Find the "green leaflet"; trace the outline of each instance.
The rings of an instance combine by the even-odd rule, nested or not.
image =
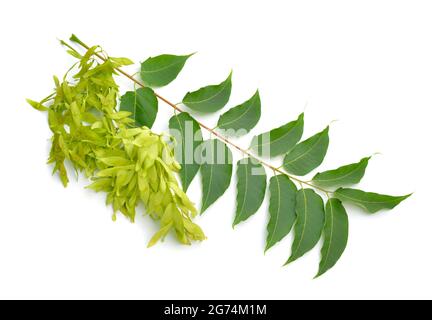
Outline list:
[[[323,161],[327,152],[329,143],[329,126],[325,130],[313,136],[294,147],[286,156],[284,160],[284,167],[288,172],[299,176],[303,176],[309,173],[320,165]]]
[[[256,126],[260,119],[261,115],[261,104],[260,97],[258,89],[253,97],[244,103],[238,106],[231,109],[219,117],[218,128],[226,130],[233,130],[237,132],[232,135],[241,135],[246,133]]]
[[[266,252],[268,250],[285,237],[291,230],[296,218],[296,203],[297,189],[293,182],[285,175],[278,175],[271,178],[269,187],[270,193],[270,207],[269,205],[270,219],[267,228],[268,232],[266,248]]]
[[[228,102],[231,94],[232,84],[232,71],[227,79],[221,83],[217,85],[211,85],[200,89],[194,92],[188,92],[184,98],[182,103],[191,109],[199,112],[206,113],[210,113],[215,112],[223,108]]]
[[[386,209],[392,209],[403,201],[411,196],[411,194],[403,196],[392,196],[379,194],[375,193],[365,192],[360,190],[347,188],[339,188],[334,194],[335,197],[339,199],[343,202],[350,202],[362,208],[370,213],[375,213],[381,210]]]
[[[178,143],[177,150],[175,153],[177,160],[181,166],[179,174],[181,179],[183,190],[187,190],[190,184],[198,172],[201,164],[196,159],[197,153],[196,151],[200,146],[203,140],[201,130],[199,124],[188,113],[184,112],[172,117],[169,122],[170,133],[176,138]]]
[[[270,157],[274,157],[285,153],[292,149],[300,140],[303,134],[304,124],[304,112],[298,118],[298,119],[278,128],[266,133],[254,137],[251,144],[251,149],[255,151],[258,155],[263,156],[270,155]]]
[[[137,127],[146,127],[151,128],[155,122],[158,110],[158,100],[153,90],[149,88],[141,88],[133,92],[128,92],[121,97],[120,110],[122,111],[126,111],[131,113],[130,118],[134,120],[134,125]]]
[[[344,166],[337,169],[319,173],[312,179],[317,185],[326,186],[336,186],[338,187],[351,184],[356,184],[360,182],[364,175],[369,161],[372,157],[366,157],[368,158],[363,158],[360,162]]]
[[[247,158],[238,161],[237,168],[237,177],[238,181],[237,186],[237,205],[236,214],[233,226],[235,226],[241,222],[246,220],[258,211],[261,206],[265,196],[267,180],[266,179],[266,174],[265,170],[261,164],[256,164],[251,158]]]
[[[205,141],[202,145],[202,160],[201,171],[203,191],[202,205],[201,214],[205,212],[213,203],[223,195],[230,185],[232,174],[233,165],[232,164],[232,153],[226,145],[220,141],[215,139]]]
[[[296,260],[312,249],[319,241],[323,229],[325,217],[323,199],[311,189],[300,189],[297,195],[296,206],[297,221],[295,227],[295,237],[293,242],[291,255],[286,264],[288,264]]]
[[[183,68],[186,62],[193,54],[182,56],[170,55],[164,54],[156,57],[152,57],[143,62],[141,66],[141,78],[146,86],[153,87],[161,87],[167,85],[175,79]]]
[[[321,260],[318,273],[316,278],[322,275],[334,266],[342,255],[345,250],[348,241],[349,225],[348,216],[345,209],[342,204],[338,199],[330,198],[326,204],[325,213],[324,240],[321,252]]]

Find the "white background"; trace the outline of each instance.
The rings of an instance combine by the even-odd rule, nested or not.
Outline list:
[[[432,51],[432,4],[428,1],[367,0],[357,1],[234,1],[230,0],[206,1],[82,1],[15,1],[0,1],[1,120],[0,193],[0,298],[82,298],[209,299],[392,298],[432,298],[431,226],[432,222],[430,174],[431,163]],[[290,253],[291,236],[263,256],[267,219],[267,203],[247,222],[232,230],[235,195],[234,180],[227,194],[197,221],[205,230],[209,240],[184,248],[171,240],[147,250],[146,243],[158,226],[147,217],[141,217],[134,226],[121,217],[115,224],[111,220],[111,209],[104,206],[104,197],[84,189],[87,180],[73,181],[66,191],[46,164],[50,136],[45,117],[25,104],[25,98],[41,99],[50,93],[54,73],[61,76],[72,62],[55,39],[67,37],[73,32],[90,44],[99,44],[113,56],[128,56],[137,62],[161,53],[185,54],[196,51],[177,80],[158,92],[178,103],[187,91],[222,81],[233,68],[233,94],[228,108],[246,100],[259,87],[262,98],[263,117],[253,133],[259,133],[293,120],[306,108],[306,136],[312,135],[333,121],[329,154],[321,169],[330,169],[378,152],[371,162],[366,176],[359,187],[365,190],[398,195],[415,192],[413,196],[394,210],[371,216],[350,207],[350,237],[346,252],[335,268],[318,280],[312,280],[319,263],[319,248],[286,268],[281,267]],[[164,131],[172,111],[162,103],[155,130]],[[198,178],[188,193],[199,206],[201,190]],[[204,119],[210,126],[217,122],[217,116]],[[125,90],[132,88],[128,81],[119,80]],[[249,144],[250,136],[239,141],[244,147]]]

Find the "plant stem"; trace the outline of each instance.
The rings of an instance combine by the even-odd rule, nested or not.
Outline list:
[[[289,178],[301,184],[307,185],[320,191],[328,195],[333,192],[322,188],[311,183],[300,179],[287,173],[280,168],[278,168],[254,155],[248,150],[242,148],[231,141],[213,129],[198,120],[197,122],[200,126],[212,134],[218,139],[236,149],[240,152],[249,157],[253,159],[262,165],[270,169],[274,172],[285,175]],[[146,86],[141,82],[131,75],[127,73],[120,68],[116,68],[116,71],[124,76],[129,79],[137,85],[143,88]],[[156,97],[171,107],[175,110],[179,112],[184,112],[180,107],[155,92]],[[87,50],[91,48],[80,40],[74,35],[69,40],[78,44]],[[95,51],[94,55],[103,61],[107,61],[107,58],[96,52]],[[63,40],[61,44],[64,44]]]

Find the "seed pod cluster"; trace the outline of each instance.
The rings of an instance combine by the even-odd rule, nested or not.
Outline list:
[[[62,182],[66,187],[69,181],[65,161],[69,162],[77,172],[82,172],[94,182],[88,187],[99,192],[107,192],[107,204],[112,205],[114,212],[113,219],[118,211],[134,222],[138,205],[143,203],[147,213],[155,220],[160,220],[161,228],[151,239],[149,247],[155,244],[173,230],[181,243],[189,244],[194,240],[204,240],[205,236],[200,227],[190,220],[197,214],[194,205],[179,186],[175,174],[180,168],[174,157],[171,137],[156,134],[146,127],[132,128],[133,121],[130,117],[131,113],[117,110],[119,88],[114,79],[115,69],[121,66],[131,64],[130,60],[123,58],[108,58],[104,63],[98,63],[94,58],[95,53],[102,53],[98,47],[91,47],[83,57],[74,51],[68,52],[80,60],[71,70],[79,69],[70,83],[67,73],[62,82],[55,77],[55,92],[40,102],[28,100],[29,104],[38,110],[47,112],[49,126],[53,134],[50,155],[48,162],[54,164],[54,172],[58,172]]]
[[[114,146],[121,146],[121,148],[101,149],[96,151],[98,165],[101,170],[97,172],[94,183],[88,187],[94,190],[107,192],[107,203],[113,205],[115,212],[120,211],[132,221],[134,221],[138,204],[142,202],[146,208],[147,213],[156,220],[161,220],[161,229],[150,241],[149,246],[153,245],[160,239],[165,237],[172,228],[175,232],[179,241],[184,244],[188,244],[193,240],[204,240],[205,236],[199,227],[191,221],[190,217],[195,216],[197,212],[193,204],[180,187],[174,174],[181,168],[174,158],[172,145],[168,143],[163,135],[158,135],[145,128],[136,128],[132,129],[122,128],[113,137],[112,141]]]

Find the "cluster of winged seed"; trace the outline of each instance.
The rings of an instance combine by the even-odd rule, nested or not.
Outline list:
[[[114,145],[119,145],[123,148],[109,149],[99,149],[95,154],[102,170],[98,171],[94,183],[88,187],[94,190],[108,192],[107,203],[113,205],[115,212],[120,211],[133,222],[138,204],[142,201],[148,214],[156,220],[161,220],[161,230],[157,232],[148,245],[153,245],[159,240],[167,235],[170,230],[174,230],[180,243],[189,244],[191,240],[204,240],[205,236],[199,227],[191,221],[190,217],[195,216],[197,212],[193,204],[179,186],[174,174],[181,168],[174,158],[172,146],[166,142],[164,136],[155,134],[146,128],[136,128],[132,129],[122,128],[113,138]]]
[[[116,67],[131,64],[130,60],[123,58],[109,58],[106,62],[98,64],[93,55],[101,50],[97,47],[93,47],[83,56],[71,51],[72,55],[79,59],[77,72],[73,77],[75,81],[69,82],[66,75],[61,83],[58,78],[54,78],[56,88],[54,93],[40,102],[27,100],[36,110],[48,112],[49,126],[53,134],[49,162],[54,164],[54,173],[58,172],[62,182],[66,187],[69,181],[65,162],[70,163],[76,172],[81,172],[94,181],[90,188],[96,191],[103,191],[107,193],[107,203],[113,206],[114,216],[119,211],[134,222],[138,205],[143,202],[148,214],[153,218],[161,221],[161,228],[150,241],[149,247],[155,244],[173,229],[180,243],[187,244],[194,240],[204,240],[205,236],[200,228],[190,220],[197,214],[193,204],[179,186],[175,173],[181,168],[174,159],[172,143],[165,136],[156,134],[146,127],[133,128],[134,120],[130,118],[130,112],[117,111],[119,89],[114,79]]]

